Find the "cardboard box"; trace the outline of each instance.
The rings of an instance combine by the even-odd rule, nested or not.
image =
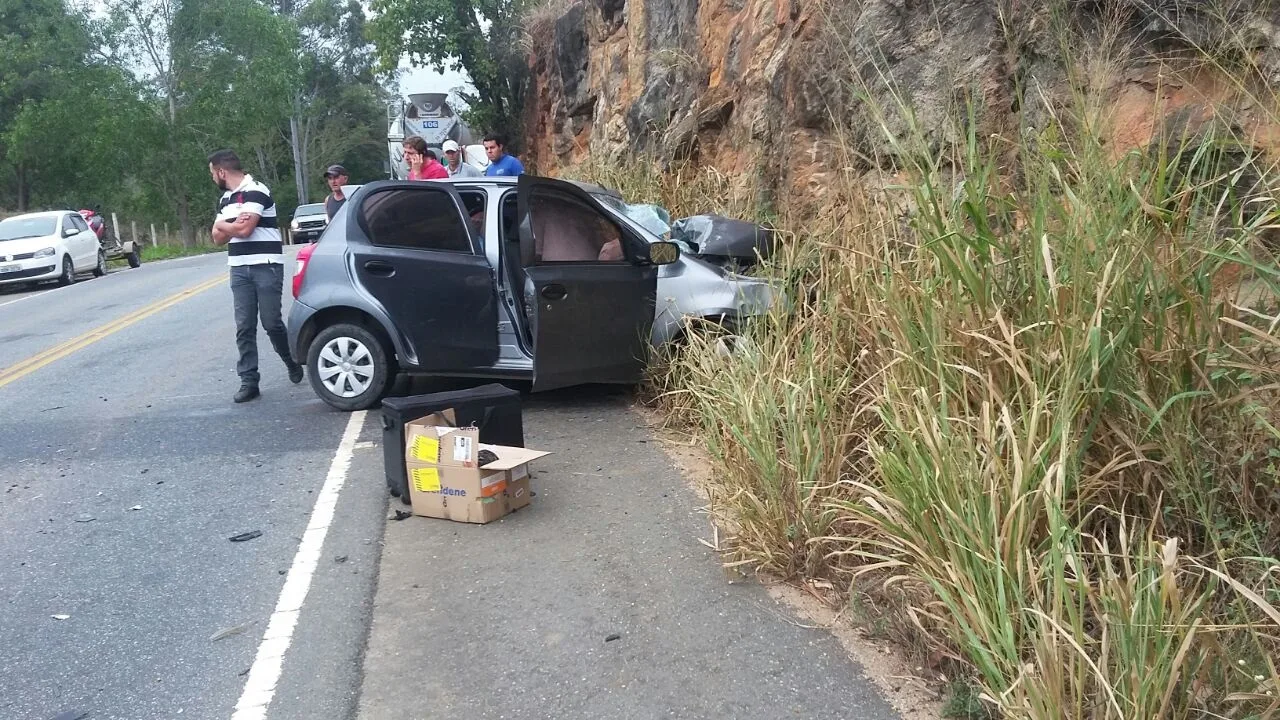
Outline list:
[[[415,515],[472,523],[488,523],[529,504],[529,462],[549,454],[529,449],[480,444],[478,429],[435,425],[445,417],[436,415],[406,424],[406,464],[412,510]],[[490,450],[499,458],[481,467],[478,461],[480,450]]]

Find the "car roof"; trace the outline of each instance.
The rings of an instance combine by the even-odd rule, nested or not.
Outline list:
[[[489,184],[501,186],[515,186],[518,181],[518,176],[486,176],[478,178],[454,177],[437,180],[437,182],[443,182],[469,184]],[[546,178],[572,184],[589,193],[602,193],[622,197],[618,191],[596,184],[567,178]]]
[[[60,210],[56,211],[45,211],[19,214],[3,218],[5,220],[53,217],[60,217],[75,211]]]

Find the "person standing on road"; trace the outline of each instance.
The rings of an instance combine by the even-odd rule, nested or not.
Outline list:
[[[480,170],[474,166],[466,163],[458,143],[452,140],[448,140],[443,143],[442,150],[446,160],[446,170],[450,177],[459,177],[463,178],[483,176]]]
[[[240,160],[233,150],[219,150],[208,157],[209,169],[214,183],[223,191],[212,233],[214,244],[227,246],[239,358],[236,369],[242,384],[232,400],[238,404],[260,397],[257,342],[257,321],[259,316],[275,350],[285,363],[290,381],[296,385],[305,377],[302,366],[294,362],[289,351],[286,329],[281,314],[284,257],[275,204],[268,188],[243,171]]]
[[[490,162],[485,172],[486,176],[517,176],[524,173],[524,168],[520,161],[512,155],[507,154],[505,148],[506,144],[504,136],[494,133],[487,134],[483,141],[487,156]]]
[[[345,203],[347,199],[343,192],[342,188],[348,181],[348,174],[343,166],[335,164],[328,167],[325,173],[325,179],[332,192],[324,200],[325,211],[327,219],[331,221],[338,211]]]
[[[430,151],[425,141],[420,136],[412,136],[404,140],[403,144],[405,161],[409,166],[408,180],[416,180],[448,179],[449,175],[446,169]]]

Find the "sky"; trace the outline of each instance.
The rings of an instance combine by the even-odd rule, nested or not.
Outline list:
[[[400,78],[400,95],[424,92],[448,92],[461,85],[469,85],[469,80],[465,74],[450,70],[440,73],[426,67],[411,67],[406,57],[401,59],[400,68],[404,71]],[[105,6],[104,0],[73,0],[73,4],[85,8],[95,16],[103,14]]]
[[[408,64],[407,59],[401,59],[400,68],[405,71],[400,78],[400,94],[405,95],[413,93],[442,92],[448,92],[461,85],[469,85],[469,80],[464,73],[447,70],[443,73],[438,73],[427,67],[412,67]]]

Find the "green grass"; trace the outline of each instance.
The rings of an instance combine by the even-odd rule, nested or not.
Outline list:
[[[1009,719],[1271,717],[1280,709],[1280,436],[1280,275],[1271,248],[1280,210],[1268,192],[1273,167],[1225,129],[1212,130],[1120,157],[1108,146],[1101,98],[1082,93],[1050,109],[1050,127],[980,135],[971,109],[958,107],[944,133],[925,133],[906,106],[893,109],[908,129],[892,132],[884,110],[864,95],[864,111],[891,147],[894,175],[835,187],[826,212],[797,214],[779,221],[796,238],[770,271],[787,289],[796,306],[744,326],[749,349],[725,355],[711,336],[696,334],[654,377],[659,407],[695,432],[719,466],[708,490],[713,513],[734,532],[726,562],[786,576],[829,576],[877,599],[918,650],[956,659],[953,669],[977,690],[963,701]],[[667,203],[674,217],[715,207],[751,217],[753,201],[714,172],[664,173],[642,166],[582,171],[634,198]]]
[[[220,252],[225,252],[224,248],[220,248],[212,245],[200,244],[190,247],[174,244],[164,244],[156,246],[147,245],[142,248],[142,260],[144,264],[151,262],[181,258]],[[126,261],[121,258],[110,263],[113,267],[125,265]]]
[[[163,245],[143,247],[142,258],[144,263],[220,252],[224,252],[225,248],[201,244],[190,247],[185,247],[181,245],[167,245]]]

